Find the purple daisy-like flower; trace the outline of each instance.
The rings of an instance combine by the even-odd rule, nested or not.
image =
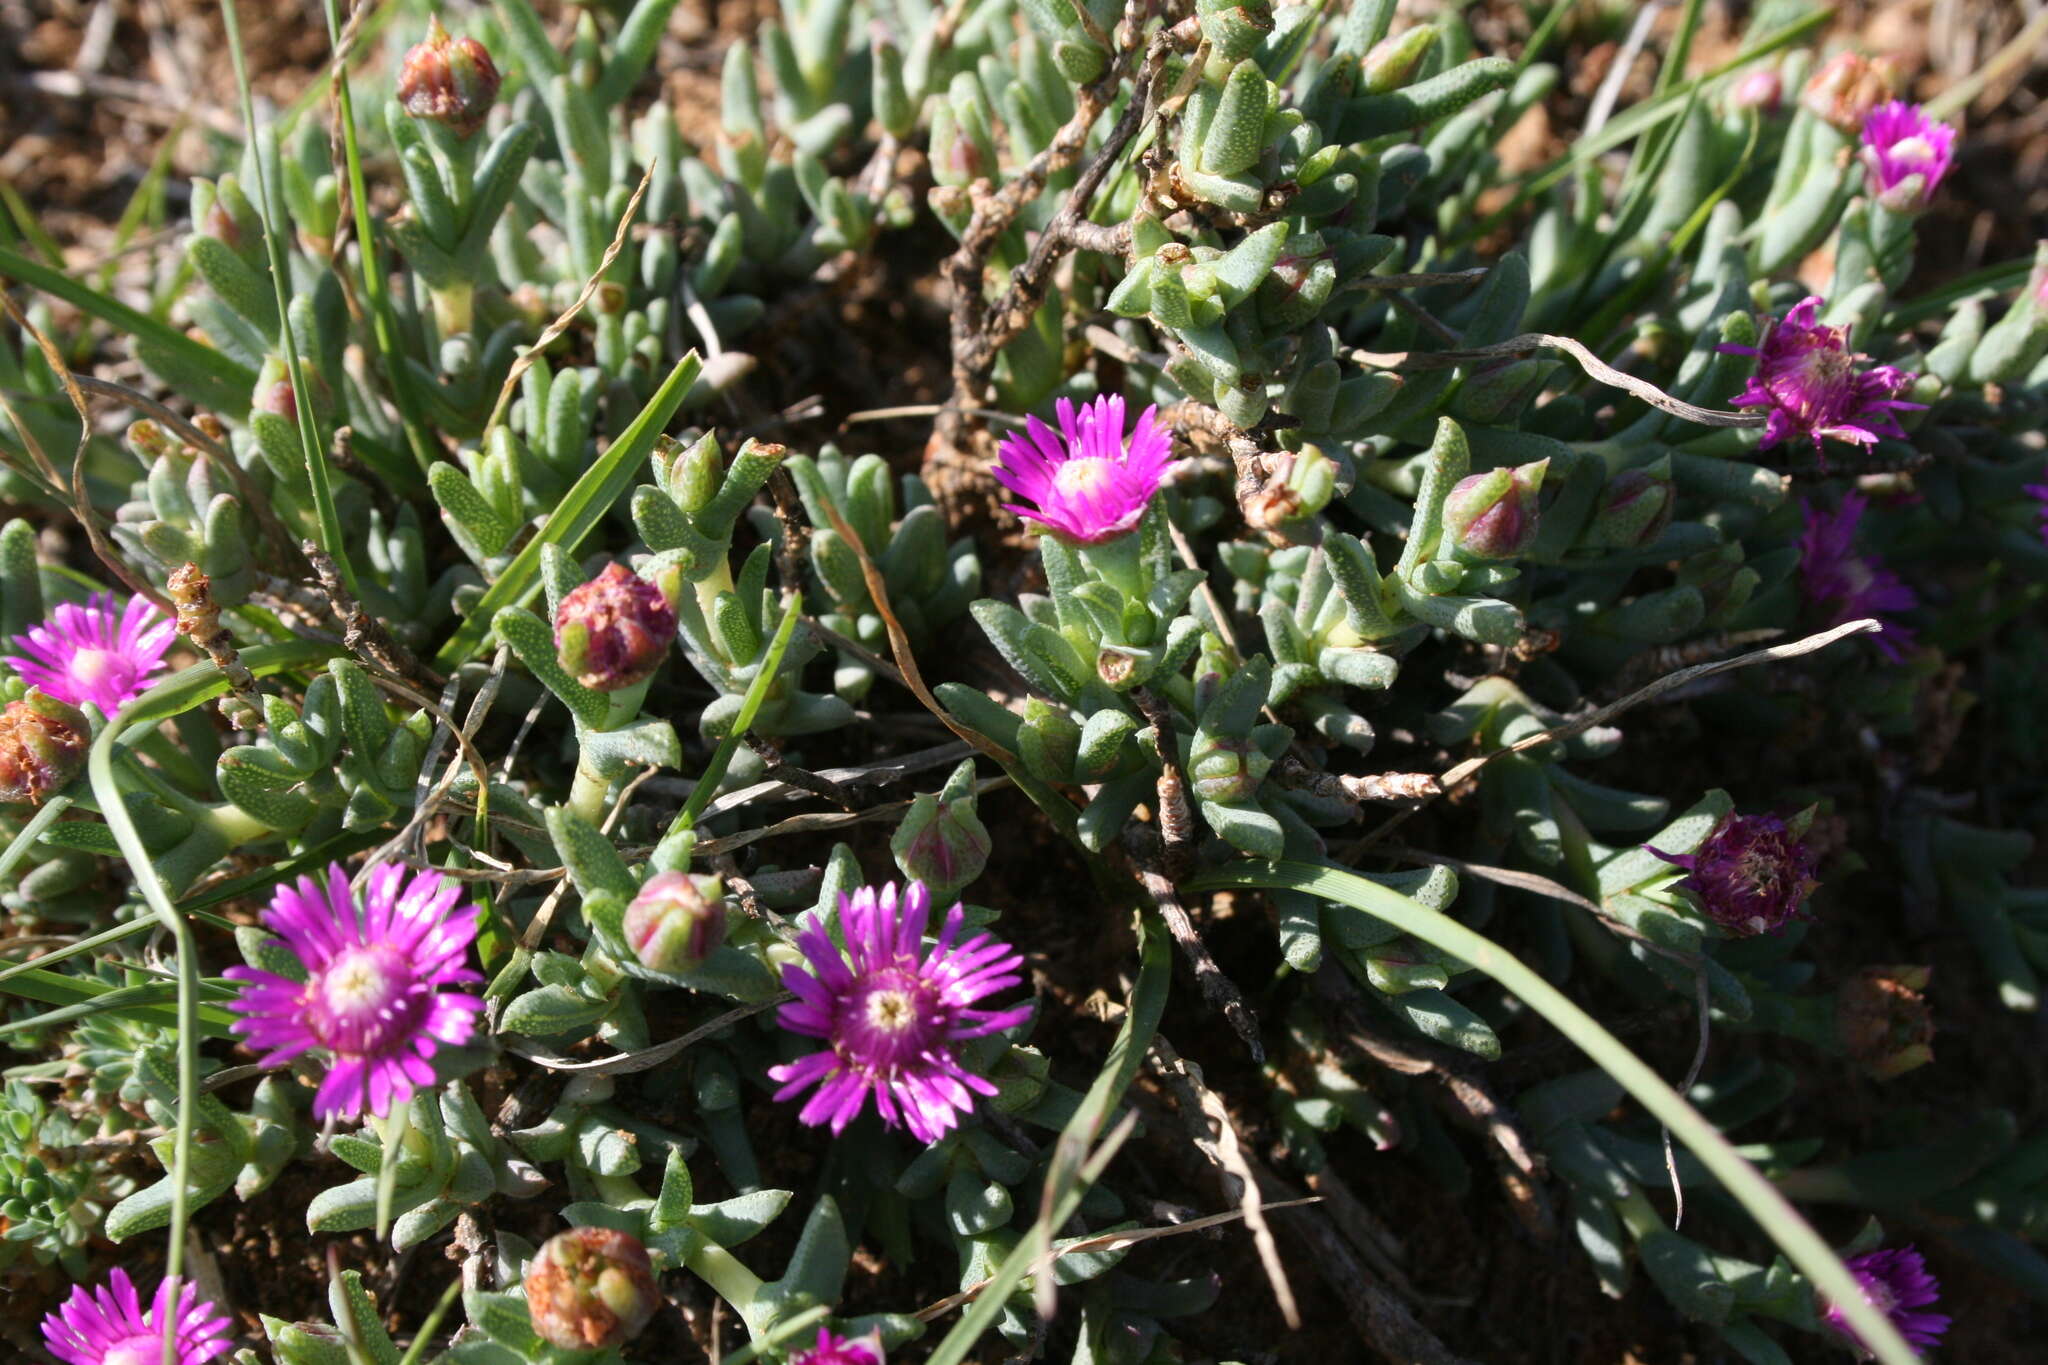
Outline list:
[[[1926,1267],[1924,1259],[1912,1245],[1895,1248],[1885,1248],[1847,1259],[1844,1264],[1854,1275],[1867,1301],[1884,1314],[1910,1345],[1921,1352],[1933,1348],[1952,1323],[1948,1315],[1919,1311],[1938,1303],[1939,1283]],[[1861,1353],[1865,1348],[1838,1305],[1829,1303],[1823,1320]]]
[[[1007,435],[1001,443],[999,461],[991,472],[1001,484],[1029,504],[1005,504],[1007,509],[1065,539],[1090,544],[1111,540],[1135,529],[1159,486],[1171,454],[1171,434],[1155,420],[1156,404],[1140,413],[1127,441],[1124,433],[1125,406],[1122,396],[1098,397],[1078,410],[1068,399],[1057,402],[1058,434],[1036,417],[1029,417],[1025,435]]]
[[[1824,301],[1811,295],[1781,318],[1769,321],[1759,347],[1722,344],[1720,352],[1758,356],[1758,367],[1745,389],[1728,400],[1737,408],[1764,409],[1768,416],[1761,447],[1767,449],[1797,434],[1810,438],[1818,455],[1825,436],[1860,445],[1874,445],[1880,436],[1906,437],[1892,413],[1926,406],[1894,398],[1919,376],[1892,366],[1875,366],[1859,371],[1856,362],[1863,358],[1847,350],[1845,329],[1818,324],[1817,314]]]
[[[2048,481],[2043,483],[2023,485],[2024,490],[2035,500],[2039,534],[2044,544],[2048,546]],[[2048,477],[2048,472],[2044,472],[2044,477]]]
[[[1895,99],[1878,106],[1866,117],[1862,129],[1862,158],[1879,204],[1894,212],[1909,212],[1925,206],[1953,164],[1955,127],[1930,118],[1922,108]]]
[[[42,1332],[49,1351],[66,1365],[160,1365],[165,1322],[175,1322],[175,1365],[203,1365],[231,1351],[231,1321],[210,1302],[199,1299],[196,1285],[186,1283],[180,1292],[174,1279],[162,1281],[147,1312],[143,1309],[137,1292],[125,1269],[114,1268],[107,1283],[95,1290],[79,1285],[60,1308],[43,1319]]]
[[[877,1334],[859,1338],[843,1338],[821,1326],[815,1345],[795,1351],[790,1358],[790,1365],[884,1365],[884,1356]]]
[[[279,888],[262,920],[304,964],[308,977],[303,983],[257,968],[236,966],[223,973],[243,983],[233,1028],[274,1067],[317,1047],[331,1056],[330,1066],[313,1102],[316,1118],[355,1119],[366,1109],[380,1118],[436,1078],[430,1061],[440,1048],[468,1043],[484,1004],[472,995],[441,989],[457,983],[481,983],[482,977],[463,963],[477,930],[478,912],[473,906],[455,910],[461,885],[430,870],[409,877],[401,864],[383,864],[369,871],[362,908],[356,906],[344,868],[334,863],[324,886],[309,876]]]
[[[799,998],[779,1008],[783,1028],[828,1042],[827,1048],[769,1070],[781,1101],[817,1086],[799,1115],[807,1125],[829,1124],[836,1135],[861,1112],[870,1094],[884,1123],[907,1128],[920,1142],[934,1143],[974,1108],[974,1095],[994,1096],[997,1087],[961,1067],[955,1044],[1021,1024],[1031,1014],[1029,1005],[1001,1011],[973,1008],[976,1001],[1020,982],[1022,955],[983,932],[960,943],[965,911],[958,902],[948,911],[934,946],[925,953],[923,937],[931,912],[931,895],[923,882],[863,888],[840,897],[839,923],[846,945],[844,954],[823,927],[813,922],[796,939],[807,961],[782,967],[783,984]]]
[[[1817,509],[1811,502],[1802,502],[1805,526],[1799,542],[1801,583],[1807,600],[1826,614],[1831,625],[1869,617],[1879,620],[1882,627],[1873,640],[1888,658],[1897,661],[1914,642],[1914,631],[1893,618],[1918,606],[1917,593],[1877,558],[1855,552],[1855,534],[1868,501],[1859,494],[1849,493],[1832,513]]]
[[[1661,860],[1687,870],[1676,886],[1689,893],[1706,915],[1733,935],[1744,937],[1778,932],[1801,913],[1806,899],[1817,886],[1815,854],[1781,817],[1771,815],[1746,816],[1732,813],[1724,817],[1692,854],[1670,855],[1650,846],[1649,851]]]
[[[12,641],[21,654],[6,656],[4,662],[27,682],[69,705],[78,706],[90,701],[109,716],[148,689],[177,633],[176,623],[143,597],[134,597],[118,612],[112,593],[96,593],[83,605],[60,603],[46,620]]]

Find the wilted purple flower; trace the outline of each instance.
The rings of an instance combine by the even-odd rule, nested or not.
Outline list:
[[[1857,1280],[1867,1301],[1885,1315],[1905,1340],[1917,1350],[1932,1349],[1953,1321],[1948,1315],[1917,1311],[1937,1304],[1940,1286],[1915,1248],[1909,1245],[1896,1248],[1885,1248],[1846,1259],[1845,1264]],[[1829,1303],[1823,1320],[1861,1352],[1863,1345],[1838,1305]]]
[[[1742,937],[1778,931],[1801,913],[1805,900],[1815,887],[1816,855],[1786,821],[1775,815],[1746,816],[1732,813],[1724,817],[1693,854],[1672,855],[1650,847],[1651,854],[1688,872],[1676,885],[1690,894],[1706,915],[1729,932]]]
[[[2036,514],[2039,522],[2038,530],[2044,545],[2048,545],[2048,481],[2038,484],[2023,485],[2024,490],[2036,501]]]
[[[594,578],[565,593],[556,612],[554,636],[560,664],[584,686],[607,693],[644,681],[658,668],[677,634],[677,619],[671,605],[656,586],[615,561]]]
[[[870,1093],[885,1124],[906,1127],[920,1142],[935,1142],[974,1106],[973,1094],[994,1095],[996,1086],[962,1068],[953,1045],[1017,1025],[1030,1015],[1029,1005],[1002,1010],[973,1009],[974,1002],[1019,982],[1022,956],[984,932],[958,943],[965,912],[957,902],[948,912],[935,945],[920,958],[932,900],[923,882],[863,888],[840,898],[839,925],[847,946],[844,955],[822,926],[810,924],[796,940],[807,962],[783,966],[783,984],[799,998],[779,1008],[779,1021],[789,1031],[826,1040],[829,1047],[768,1071],[781,1085],[774,1098],[786,1100],[814,1085],[818,1087],[799,1115],[807,1125],[829,1124],[836,1135],[861,1112]]]
[[[362,907],[356,907],[344,868],[332,864],[325,887],[308,876],[278,888],[263,921],[305,965],[308,980],[300,982],[256,968],[232,966],[224,974],[245,984],[235,1006],[239,1016],[232,1026],[273,1067],[317,1047],[332,1057],[314,1101],[315,1117],[354,1119],[366,1108],[379,1117],[436,1078],[430,1061],[441,1047],[468,1043],[483,1003],[474,996],[441,990],[450,984],[482,982],[480,975],[462,964],[478,929],[476,908],[452,909],[461,896],[460,884],[429,870],[410,876],[402,865],[387,862],[370,870]]]
[[[84,606],[60,603],[46,620],[12,642],[23,653],[3,659],[24,680],[70,706],[92,702],[108,715],[147,690],[176,634],[176,624],[145,598],[136,596],[117,613],[112,593],[93,594]]]
[[[43,1318],[42,1332],[49,1351],[66,1365],[159,1365],[166,1321],[175,1321],[174,1365],[203,1365],[231,1351],[230,1320],[210,1302],[199,1300],[197,1286],[187,1282],[180,1291],[175,1280],[166,1278],[160,1285],[148,1310],[143,1310],[135,1287],[124,1268],[111,1271],[108,1283],[95,1290],[79,1285],[59,1310]]]
[[[879,1336],[873,1334],[859,1339],[840,1337],[821,1326],[815,1345],[795,1351],[790,1358],[790,1365],[885,1365]]]
[[[1859,372],[1855,362],[1862,358],[1846,349],[1846,329],[1818,324],[1817,314],[1824,301],[1811,295],[1781,318],[1769,322],[1759,348],[1723,343],[1721,352],[1758,356],[1759,364],[1747,387],[1728,401],[1738,408],[1763,408],[1769,413],[1761,447],[1767,449],[1794,435],[1809,436],[1818,455],[1824,436],[1867,446],[1882,436],[1905,437],[1891,412],[1925,407],[1893,397],[1910,386],[1918,375],[1890,366],[1875,366]]]
[[[40,804],[69,785],[85,764],[91,739],[84,714],[33,689],[25,699],[9,702],[0,712],[0,802]]]
[[[584,1351],[613,1347],[640,1335],[663,1301],[650,1257],[640,1240],[622,1231],[595,1226],[570,1229],[551,1237],[531,1259],[522,1281],[534,1330],[550,1343],[565,1350]]]
[[[1895,614],[1913,610],[1918,604],[1917,594],[1877,558],[1855,553],[1855,532],[1868,503],[1860,494],[1848,493],[1833,513],[1817,510],[1811,502],[1801,503],[1806,523],[1799,544],[1802,589],[1808,601],[1827,614],[1831,625],[1866,618],[1876,618],[1882,626],[1873,641],[1894,662],[1913,644],[1914,631],[1892,618]]]
[[[1878,202],[1893,212],[1908,212],[1925,206],[1952,165],[1956,129],[1928,116],[1921,107],[1893,99],[1872,110],[1862,126],[1862,157]]]
[[[1121,395],[1098,397],[1078,410],[1065,398],[1056,404],[1061,432],[1057,435],[1037,417],[1028,418],[1026,436],[1008,435],[1001,444],[998,464],[991,470],[998,482],[1031,505],[1006,504],[1007,509],[1067,540],[1098,544],[1134,530],[1159,486],[1171,453],[1170,433],[1155,421],[1156,405],[1140,412],[1127,442],[1124,433],[1125,405]]]

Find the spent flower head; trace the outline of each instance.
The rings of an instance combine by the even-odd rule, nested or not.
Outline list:
[[[1914,631],[1894,618],[1919,606],[1916,592],[1874,555],[1858,554],[1855,548],[1856,531],[1868,502],[1861,494],[1848,493],[1833,512],[1817,509],[1811,502],[1802,502],[1805,526],[1799,542],[1801,585],[1805,598],[1834,625],[1871,617],[1882,623],[1873,640],[1880,650],[1896,662],[1914,642]]]
[[[840,1132],[864,1109],[870,1094],[884,1123],[905,1128],[922,1143],[935,1142],[974,1108],[974,1095],[993,1096],[997,1087],[961,1066],[956,1044],[1020,1024],[1031,1014],[1029,1005],[1003,1010],[974,1008],[977,1001],[1020,982],[1021,955],[984,932],[960,942],[965,910],[957,902],[947,913],[935,944],[927,952],[922,941],[931,913],[931,894],[922,882],[863,888],[840,897],[839,923],[846,945],[844,953],[822,926],[812,922],[797,938],[806,962],[783,966],[783,984],[799,998],[781,1007],[777,1018],[788,1031],[824,1040],[827,1047],[768,1072],[781,1085],[774,1098],[784,1100],[817,1086],[799,1115],[803,1122]]]
[[[31,689],[26,698],[9,702],[0,712],[0,803],[40,803],[70,785],[84,765],[91,740],[85,715],[36,689]]]
[[[1871,111],[1890,96],[1898,75],[1897,65],[1887,58],[1868,58],[1858,53],[1845,51],[1835,55],[1809,78],[1801,93],[1801,103],[1814,115],[1846,134],[1856,134]]]
[[[1867,1301],[1885,1315],[1908,1343],[1921,1352],[1933,1348],[1952,1323],[1949,1315],[1922,1311],[1937,1304],[1940,1284],[1927,1269],[1923,1258],[1912,1245],[1894,1248],[1885,1248],[1845,1259],[1845,1264],[1855,1277]],[[1860,1354],[1869,1354],[1838,1304],[1827,1304],[1823,1320]]]
[[[1820,324],[1816,317],[1825,300],[1810,295],[1781,318],[1769,321],[1758,348],[1724,343],[1720,352],[1758,356],[1758,367],[1745,389],[1728,400],[1737,408],[1763,409],[1768,415],[1761,447],[1767,449],[1792,436],[1808,437],[1819,455],[1824,436],[1860,445],[1874,445],[1881,436],[1906,437],[1893,415],[1894,411],[1923,409],[1924,405],[1895,399],[1915,381],[1917,374],[1886,365],[1857,368],[1863,357],[1848,350],[1846,329]]]
[[[1064,397],[1056,404],[1060,430],[1057,434],[1037,417],[1028,417],[1025,435],[1010,434],[1001,443],[998,463],[991,471],[997,480],[1026,503],[1005,505],[1007,509],[1064,539],[1085,544],[1101,543],[1136,529],[1162,479],[1171,454],[1171,434],[1156,421],[1156,406],[1147,406],[1126,439],[1124,401],[1120,395],[1100,397],[1078,409]]]
[[[1901,214],[1925,207],[1953,164],[1956,129],[1932,118],[1921,107],[1893,99],[1872,110],[1862,126],[1862,157],[1876,200],[1887,209]]]
[[[586,1351],[618,1346],[643,1332],[662,1301],[652,1264],[644,1245],[630,1234],[596,1226],[570,1229],[551,1237],[531,1260],[522,1280],[534,1329],[546,1340],[563,1350]]]
[[[431,870],[408,876],[404,866],[387,862],[369,871],[362,905],[358,908],[343,867],[333,864],[324,885],[310,877],[279,887],[262,921],[304,965],[308,979],[299,982],[255,967],[230,967],[224,974],[243,983],[232,1027],[274,1067],[316,1048],[332,1059],[313,1103],[316,1118],[356,1119],[365,1109],[380,1117],[436,1079],[432,1060],[440,1048],[467,1044],[483,1007],[478,997],[442,988],[483,979],[463,963],[478,926],[475,907],[456,908],[462,886]]]
[[[821,1326],[814,1345],[796,1350],[790,1355],[790,1365],[884,1365],[884,1355],[878,1335],[874,1334],[859,1338],[842,1337]]]
[[[1671,855],[1651,847],[1650,853],[1687,871],[1675,885],[1689,894],[1707,916],[1733,936],[1744,937],[1778,932],[1801,913],[1807,897],[1816,887],[1816,855],[1803,838],[1805,819],[1797,817],[1792,824],[1775,815],[1746,816],[1732,813],[1724,816],[1693,854]]]
[[[92,703],[109,716],[150,687],[176,634],[176,623],[145,598],[136,595],[117,611],[113,593],[96,593],[83,605],[60,603],[46,620],[12,641],[19,653],[3,660],[27,682],[70,706]]]
[[[678,633],[675,612],[658,588],[623,565],[613,561],[596,577],[565,593],[557,609],[554,626],[559,661],[583,686],[609,693],[646,680],[658,668]]]
[[[42,1321],[42,1332],[49,1351],[66,1365],[157,1365],[162,1359],[165,1323],[175,1322],[174,1365],[203,1365],[231,1351],[230,1322],[211,1302],[200,1300],[196,1285],[164,1279],[146,1311],[126,1270],[116,1267],[105,1284],[95,1289],[77,1285],[67,1301]]]

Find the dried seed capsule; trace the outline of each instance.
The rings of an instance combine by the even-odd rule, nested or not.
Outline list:
[[[91,739],[83,713],[32,688],[25,699],[8,703],[0,713],[0,802],[40,804],[70,784],[83,766]]]
[[[637,1336],[644,1329],[662,1300],[645,1246],[628,1234],[599,1226],[567,1230],[548,1240],[530,1263],[523,1281],[534,1329],[550,1343],[565,1350],[591,1350],[616,1346]]]
[[[1880,1080],[1889,1080],[1932,1061],[1933,1018],[1924,994],[1932,972],[1925,965],[1868,966],[1840,985],[1836,997],[1836,1032],[1849,1056],[1867,1075]]]

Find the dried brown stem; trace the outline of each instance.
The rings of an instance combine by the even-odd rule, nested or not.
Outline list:
[[[1234,982],[1224,973],[1200,937],[1171,879],[1159,869],[1160,843],[1157,833],[1136,823],[1125,827],[1124,843],[1144,891],[1153,898],[1170,933],[1191,968],[1205,1001],[1228,1021],[1257,1061],[1264,1062],[1264,1051],[1259,1037],[1257,1021]]]
[[[421,663],[405,645],[393,638],[383,623],[369,615],[346,586],[331,556],[310,538],[300,546],[313,569],[337,619],[342,624],[344,645],[353,653],[395,677],[437,685],[444,681]]]
[[[253,674],[241,660],[232,637],[221,623],[219,606],[212,598],[210,580],[197,564],[189,562],[172,571],[166,584],[170,598],[175,605],[178,629],[205,652],[225,678],[240,708],[260,719],[262,710]]]
[[[829,801],[849,813],[859,809],[844,789],[830,779],[786,762],[777,748],[770,742],[749,733],[743,736],[744,742],[763,762],[767,776],[773,780],[805,791]]]

